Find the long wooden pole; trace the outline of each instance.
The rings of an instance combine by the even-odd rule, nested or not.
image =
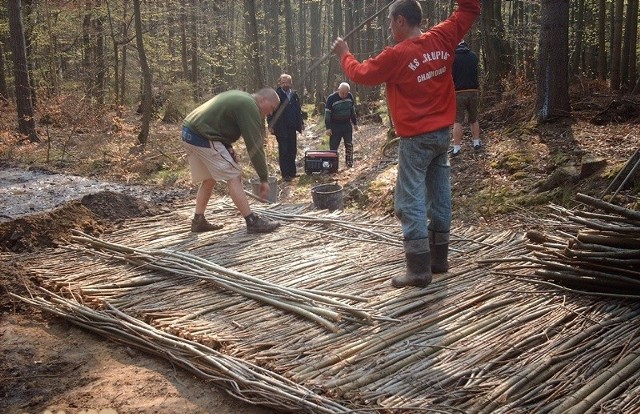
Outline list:
[[[394,2],[390,2],[385,5],[378,11],[369,17],[349,32],[343,37],[343,40],[346,40],[365,25],[377,17],[387,9]],[[313,65],[311,65],[307,72],[306,71],[307,76],[321,64],[330,58],[333,52],[332,50],[323,56],[316,61]]]

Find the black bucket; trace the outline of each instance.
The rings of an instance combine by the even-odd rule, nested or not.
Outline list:
[[[343,187],[338,184],[322,184],[313,187],[311,190],[313,203],[317,209],[327,209],[331,211],[336,210],[343,210]]]

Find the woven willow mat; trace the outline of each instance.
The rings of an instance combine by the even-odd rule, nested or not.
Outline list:
[[[500,260],[527,253],[522,234],[515,231],[492,232],[471,227],[452,229],[449,273],[436,276],[428,288],[392,289],[389,279],[405,270],[399,223],[394,219],[340,212],[314,211],[307,205],[254,206],[255,210],[284,222],[276,232],[264,235],[247,235],[243,220],[225,198],[210,205],[206,216],[225,225],[219,232],[195,234],[188,232],[194,205],[185,205],[168,214],[129,221],[118,230],[100,237],[103,241],[146,251],[190,254],[200,259],[206,276],[160,268],[162,261],[153,256],[144,263],[77,240],[43,256],[32,270],[41,278],[43,289],[30,302],[112,339],[162,356],[246,400],[293,412],[505,412],[639,412],[640,349],[638,332],[640,307],[632,301],[601,300],[536,285],[526,280],[526,266],[493,272]],[[331,308],[340,316],[331,329],[299,314],[221,287],[207,277],[218,274],[208,264],[282,287],[331,296],[345,305]],[[367,318],[350,317],[346,309],[361,311]]]

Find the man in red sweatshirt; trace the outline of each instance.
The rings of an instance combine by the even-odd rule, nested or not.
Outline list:
[[[392,279],[392,285],[398,288],[408,286],[425,287],[432,281],[432,273],[448,272],[448,251],[451,216],[450,166],[447,153],[450,141],[450,127],[454,123],[456,112],[455,92],[451,72],[456,48],[480,13],[480,0],[457,0],[458,7],[449,18],[423,33],[420,28],[423,13],[417,0],[398,0],[389,7],[390,29],[397,44],[386,48],[375,57],[359,62],[350,52],[346,42],[338,37],[333,44],[333,50],[339,59],[344,72],[354,82],[370,86],[385,83],[389,109],[397,134],[401,137],[399,145],[399,162],[395,192],[395,213],[402,225],[407,272]]]

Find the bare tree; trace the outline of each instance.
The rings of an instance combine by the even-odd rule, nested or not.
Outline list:
[[[35,114],[32,99],[32,89],[30,83],[28,67],[23,24],[22,19],[22,9],[21,0],[15,0],[7,2],[7,11],[8,9],[12,53],[14,64],[14,76],[17,107],[19,132],[27,136],[31,142],[39,142],[39,138],[36,131]]]
[[[4,50],[3,41],[0,41],[0,102],[7,102],[9,98],[9,94],[6,79],[5,58],[5,54]]]
[[[191,67],[189,79],[190,79],[192,84],[194,93],[193,96],[194,100],[199,100],[200,95],[198,63],[199,63],[198,54],[198,46],[199,48],[198,40],[199,36],[197,22],[197,15],[199,7],[199,0],[192,0],[189,23],[191,40]]]
[[[599,79],[605,80],[606,78],[607,67],[606,42],[606,0],[599,0],[598,9],[598,24],[597,28],[598,36],[598,44],[597,71]]]
[[[256,90],[264,86],[265,82],[263,78],[263,67],[261,57],[259,51],[259,43],[256,14],[255,0],[244,0],[245,10],[245,28],[246,28],[249,50],[250,67],[253,68],[249,71],[250,81],[250,89]]]
[[[321,45],[322,41],[321,20],[322,13],[321,12],[320,1],[316,0],[310,3],[310,11],[311,17],[310,21],[311,39],[311,47],[310,51],[312,61],[316,61],[322,56]],[[312,77],[311,83],[312,87],[315,92],[313,96],[314,107],[318,113],[322,113],[321,109],[323,104],[324,97],[322,93],[324,85],[323,80],[323,70],[308,71],[308,76]]]
[[[570,108],[568,85],[568,34],[569,12],[569,0],[541,0],[541,21],[537,75],[537,95],[536,110],[538,122],[543,122],[559,117],[569,116]]]
[[[138,135],[138,141],[141,145],[145,145],[148,140],[152,110],[152,75],[147,60],[144,48],[141,13],[140,8],[140,0],[133,0],[134,10],[134,16],[136,36],[136,41],[141,68],[143,80],[142,109],[142,114],[141,129]]]
[[[628,0],[625,24],[625,34],[623,40],[623,45],[621,61],[621,80],[628,90],[632,90],[636,82],[637,70],[636,66],[637,54],[638,30],[638,14],[639,0]]]
[[[483,47],[485,58],[484,64],[487,77],[488,86],[492,89],[499,92],[502,90],[502,81],[507,74],[511,72],[512,68],[512,63],[513,51],[510,44],[505,39],[505,32],[501,14],[502,0],[483,0],[480,21],[483,40]]]
[[[291,2],[291,0],[284,0],[285,33],[286,38],[285,41],[285,49],[286,57],[285,62],[286,66],[286,70],[289,74],[295,72],[296,77],[299,74],[294,66],[295,44],[293,20],[293,12]],[[302,88],[302,81],[300,84]]]
[[[611,48],[612,52],[611,65],[610,86],[612,90],[619,90],[621,81],[621,57],[623,18],[624,0],[615,0],[614,16],[613,21],[613,27],[612,44]]]
[[[268,84],[273,84],[282,71],[282,62],[280,58],[281,45],[280,44],[280,26],[279,21],[280,13],[278,0],[263,0],[264,14],[264,27],[267,28],[265,35],[265,40],[266,44],[265,51],[266,76]]]

